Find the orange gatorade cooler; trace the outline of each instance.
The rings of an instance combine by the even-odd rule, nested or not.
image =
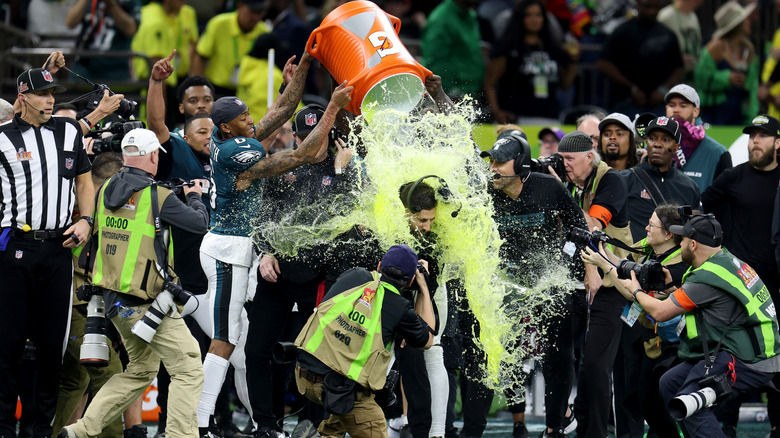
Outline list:
[[[322,63],[340,84],[345,80],[354,87],[350,104],[346,109],[357,115],[364,113],[373,102],[377,103],[373,110],[391,108],[408,113],[418,104],[425,92],[424,79],[432,73],[415,61],[398,37],[401,21],[397,18],[388,14],[371,1],[358,0],[347,3],[335,9],[327,15],[319,27],[312,32],[307,43],[307,51]]]

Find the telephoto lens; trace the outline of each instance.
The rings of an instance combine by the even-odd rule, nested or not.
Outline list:
[[[147,343],[151,343],[158,327],[164,318],[166,313],[161,308],[158,300],[155,300],[144,314],[144,316],[132,327],[131,332],[143,340]]]
[[[668,410],[670,414],[676,421],[680,421],[692,415],[699,410],[712,406],[717,401],[716,393],[714,389],[707,387],[695,392],[676,397],[669,402]]]
[[[87,305],[87,315],[84,338],[80,350],[80,364],[84,366],[94,366],[96,367],[107,366],[109,362],[109,349],[107,333],[107,328],[108,321],[105,316],[105,309],[103,296],[98,294],[92,295]]]

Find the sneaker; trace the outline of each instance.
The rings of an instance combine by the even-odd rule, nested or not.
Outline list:
[[[513,426],[513,438],[529,438],[528,431],[524,422],[515,422]]]
[[[387,420],[388,432],[388,438],[400,438],[400,431],[404,424],[408,424],[408,420],[404,415]]]
[[[229,421],[221,425],[221,430],[224,438],[248,438],[252,436],[252,433],[247,433],[242,430],[236,425],[231,421]]]
[[[221,432],[218,427],[216,430],[214,425],[207,427],[199,427],[199,438],[223,438]]]
[[[247,424],[242,431],[245,434],[249,436],[253,436],[255,430],[254,425],[254,423],[251,418],[250,418]]]
[[[72,430],[69,426],[64,426],[60,432],[57,437],[60,438],[78,438],[78,436]]]
[[[320,437],[319,433],[313,423],[310,420],[306,419],[299,422],[294,429],[291,435],[291,438],[309,438]]]
[[[565,416],[561,425],[564,434],[570,434],[576,430],[578,424],[573,412],[574,409],[573,405],[569,405],[570,416]]]
[[[557,432],[548,433],[546,427],[541,433],[538,438],[566,438],[565,434],[561,432],[562,429]]]
[[[283,432],[272,429],[266,426],[261,426],[258,430],[254,432],[254,438],[288,438],[287,434]]]
[[[406,425],[402,426],[399,432],[399,438],[412,438],[412,435],[410,427],[408,424],[404,424]]]
[[[148,434],[147,425],[140,424],[128,429],[124,429],[123,434],[123,438],[147,438],[147,432]]]

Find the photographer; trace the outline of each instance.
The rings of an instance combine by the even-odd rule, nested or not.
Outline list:
[[[63,438],[84,438],[98,435],[104,427],[124,411],[153,380],[162,360],[171,376],[171,387],[168,405],[169,416],[166,432],[173,436],[196,436],[195,411],[203,380],[199,347],[181,318],[163,317],[152,340],[148,344],[130,330],[142,318],[153,303],[165,314],[177,314],[172,293],[164,285],[175,278],[167,267],[173,268],[172,246],[164,240],[172,225],[194,233],[206,232],[208,214],[200,199],[201,189],[200,184],[182,187],[187,199],[186,206],[168,189],[156,185],[154,181],[161,147],[154,133],[143,128],[130,131],[121,142],[125,166],[99,190],[93,237],[95,264],[88,261],[87,272],[93,268],[92,284],[103,289],[105,303],[118,303],[105,311],[120,334],[130,360],[125,372],[114,377],[102,387],[81,419],[73,425],[64,427],[59,436]]]
[[[623,400],[617,399],[617,406],[623,406],[635,418],[644,417],[653,432],[660,436],[673,436],[677,434],[677,426],[666,410],[658,407],[664,405],[659,391],[658,382],[662,374],[676,363],[678,342],[672,337],[661,335],[664,331],[641,313],[634,320],[625,321],[631,327],[637,322],[637,340],[626,347],[632,353],[631,358],[639,358],[625,365],[627,371],[637,371],[626,376],[626,389],[633,392],[628,392]],[[656,270],[656,279],[665,275],[660,269],[661,265],[671,273],[671,282],[676,288],[681,285],[683,276],[689,265],[682,261],[680,246],[681,238],[668,231],[670,226],[683,224],[677,205],[663,204],[655,209],[645,228],[647,236],[639,242],[639,247],[646,251],[641,256],[629,255],[627,260],[642,263],[653,261],[661,263]],[[598,252],[587,246],[582,256],[584,261],[601,269],[615,284],[616,289],[630,301],[634,301],[631,292],[619,278],[625,278],[625,264],[600,242]],[[642,310],[631,307],[632,316]],[[661,278],[665,286],[667,278]],[[651,265],[641,265],[645,268]]]
[[[601,438],[607,435],[607,428],[611,399],[611,375],[619,344],[621,323],[619,317],[624,306],[624,301],[609,279],[602,279],[596,267],[585,265],[584,285],[587,298],[588,322],[575,328],[575,332],[581,331],[586,333],[582,349],[582,364],[579,369],[578,388],[575,404],[575,413],[578,423],[578,435],[587,437]],[[604,162],[593,148],[591,136],[579,131],[575,131],[564,136],[559,145],[559,154],[563,156],[568,179],[567,188],[582,209],[589,230],[602,230],[608,235],[629,245],[633,244],[626,206],[626,186],[619,174]]]
[[[400,334],[406,344],[406,348],[428,348],[433,344],[435,320],[428,288],[422,271],[428,264],[422,259],[419,263],[424,268],[418,270],[418,256],[407,245],[395,245],[388,250],[374,273],[357,267],[342,274],[327,294],[295,341],[298,351],[295,375],[299,392],[312,401],[323,404],[330,417],[320,424],[318,430],[322,436],[342,436],[346,432],[353,436],[387,436],[387,428],[383,412],[375,400],[375,392],[385,387],[388,368],[392,359],[393,346]],[[420,291],[414,306],[400,294],[416,281]],[[370,348],[365,348],[365,343],[370,343]]]
[[[733,392],[743,392],[768,384],[775,373],[780,371],[780,344],[776,337],[778,329],[775,307],[768,290],[751,267],[720,247],[723,237],[720,225],[712,215],[697,214],[689,218],[684,225],[671,225],[669,232],[682,237],[681,248],[682,260],[692,266],[683,277],[683,285],[672,293],[669,299],[659,300],[645,292],[632,272],[630,280],[620,280],[636,302],[657,321],[662,322],[684,314],[684,326],[680,333],[681,342],[678,356],[683,362],[664,374],[660,382],[661,393],[667,405],[674,397],[699,391],[701,387],[711,385],[701,379],[725,376]],[[680,422],[687,436],[706,437],[726,437],[711,409],[699,409],[678,417],[689,415]],[[716,401],[722,401],[727,395],[718,387]]]

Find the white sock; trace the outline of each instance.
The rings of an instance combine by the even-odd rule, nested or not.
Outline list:
[[[228,360],[212,353],[208,353],[203,364],[204,378],[203,389],[201,397],[197,407],[198,427],[208,427],[210,416],[214,413],[216,400],[220,392],[225,379],[229,364]]]

